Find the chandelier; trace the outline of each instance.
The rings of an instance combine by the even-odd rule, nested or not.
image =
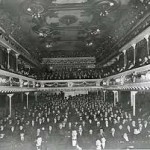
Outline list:
[[[36,18],[36,19],[41,17],[41,15],[44,11],[44,7],[43,6],[39,1],[36,1],[32,3],[30,2],[26,3],[26,6],[25,4],[24,8],[27,14],[32,16],[32,18]]]

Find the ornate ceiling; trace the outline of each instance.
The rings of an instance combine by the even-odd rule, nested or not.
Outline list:
[[[35,57],[64,57],[69,55],[74,56],[94,55],[100,59],[104,59],[103,55],[104,56],[110,54],[112,48],[118,41],[118,39],[123,38],[129,29],[134,26],[136,22],[132,23],[129,28],[125,27],[122,27],[122,22],[126,20],[122,18],[126,17],[127,21],[128,16],[127,12],[134,10],[131,6],[136,6],[141,5],[140,0],[74,0],[1,0],[0,7],[0,25],[10,34]],[[135,15],[134,15],[129,18],[131,22]]]

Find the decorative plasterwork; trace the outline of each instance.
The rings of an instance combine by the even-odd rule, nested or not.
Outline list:
[[[37,3],[34,3],[30,4],[26,10],[26,14],[27,13],[31,15],[36,14],[40,14],[44,12],[44,8],[41,4]]]
[[[66,25],[70,25],[77,22],[78,20],[79,19],[75,16],[71,15],[66,15],[59,19],[60,22]]]
[[[80,3],[84,3],[88,1],[86,0],[56,0],[52,2],[55,4],[69,4]]]
[[[59,91],[95,91],[100,90],[103,88],[101,87],[78,87],[74,88],[38,88],[37,91],[56,91],[54,92]]]

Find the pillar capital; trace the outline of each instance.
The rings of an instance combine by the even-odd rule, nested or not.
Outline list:
[[[115,93],[119,91],[113,90],[114,94]]]
[[[121,51],[125,54],[126,54],[126,51],[128,50],[126,50]]]
[[[134,95],[136,95],[138,91],[132,91],[130,92]]]
[[[9,54],[11,50],[10,48],[7,48],[7,53]]]
[[[10,99],[14,94],[7,94],[7,95]]]
[[[20,54],[18,53],[15,54],[16,58],[17,60]]]
[[[147,33],[144,37],[146,40],[147,42],[149,39],[149,35]]]
[[[25,92],[25,93],[28,97],[29,93],[29,92]]]
[[[132,46],[135,50],[136,45],[137,44],[132,44]]]

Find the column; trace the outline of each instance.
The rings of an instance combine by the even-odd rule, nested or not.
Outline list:
[[[126,68],[127,62],[126,50],[123,50],[124,58],[124,68]]]
[[[104,101],[106,101],[106,91],[104,89],[103,94]]]
[[[25,93],[27,97],[27,105],[26,106],[28,110],[29,104],[29,92],[25,92]]]
[[[145,38],[147,42],[147,53],[149,57],[149,35],[145,35],[144,39]]]
[[[134,50],[134,54],[133,63],[135,66],[136,58],[136,48],[135,50],[136,44],[133,44],[132,46]]]
[[[7,62],[7,69],[10,69],[10,53],[11,49],[9,47],[7,50],[8,55]]]
[[[9,98],[9,117],[13,116],[12,115],[12,96],[15,94],[7,94],[7,95]]]
[[[21,96],[21,101],[23,104],[24,98],[24,93],[22,91]]]
[[[133,116],[137,115],[136,114],[136,110],[135,107],[136,103],[135,102],[135,98],[137,91],[131,91],[131,105],[133,108]]]
[[[34,92],[35,100],[37,103],[37,92]]]
[[[19,53],[15,54],[16,58],[16,70],[18,73],[18,60],[19,54],[17,54]]]
[[[119,102],[118,91],[113,91],[114,95],[114,106],[116,106],[116,103]]]

